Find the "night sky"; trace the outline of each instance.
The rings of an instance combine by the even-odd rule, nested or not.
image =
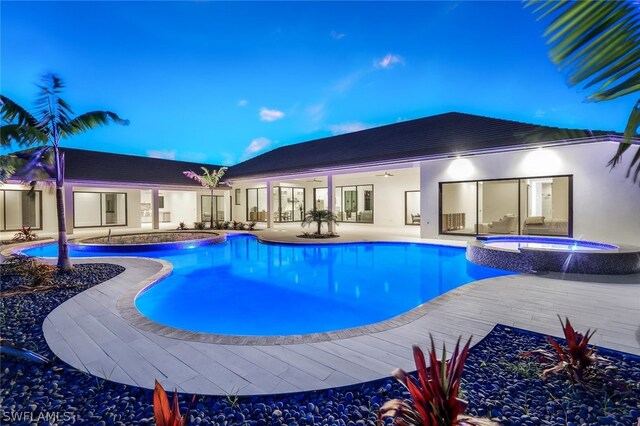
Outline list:
[[[128,127],[108,126],[65,141],[63,146],[230,165],[278,146],[445,112],[456,111],[563,127],[622,131],[635,98],[628,96],[613,102],[584,103],[586,93],[566,85],[565,78],[548,59],[542,24],[519,2],[286,2],[280,3],[264,2],[13,2],[1,1],[1,93],[32,109],[39,77],[44,72],[57,72],[68,84],[64,96],[77,113],[98,109],[111,110],[132,122]]]

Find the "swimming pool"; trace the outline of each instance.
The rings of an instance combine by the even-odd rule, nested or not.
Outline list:
[[[308,245],[265,244],[248,235],[231,236],[223,243],[199,247],[170,250],[135,252],[136,256],[159,258],[169,261],[175,266],[171,275],[140,293],[135,301],[136,308],[147,318],[163,325],[190,331],[228,335],[246,335],[259,336],[292,335],[334,331],[377,323],[404,313],[448,291],[472,281],[509,274],[513,272],[476,265],[466,260],[464,248],[408,243],[363,243]],[[53,244],[25,250],[26,254],[46,257],[55,256],[57,247]],[[127,255],[115,250],[97,253],[72,250],[71,255],[75,257]]]

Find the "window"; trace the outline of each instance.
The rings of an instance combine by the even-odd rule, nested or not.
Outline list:
[[[331,210],[328,201],[328,188],[313,188],[314,194],[314,204],[313,208],[317,210]]]
[[[30,227],[34,229],[42,229],[42,191],[14,190],[0,190],[0,225],[3,231],[9,231],[18,230],[24,227]]]
[[[304,188],[290,187],[283,187],[277,186],[273,188],[273,202],[274,220],[277,222],[283,222],[302,221],[304,216],[305,202],[305,192]]]
[[[267,192],[266,188],[250,188],[246,190],[247,208],[246,215],[247,221],[260,222],[267,222]]]
[[[201,195],[201,221],[206,223],[210,222],[211,218],[212,200],[210,195]],[[213,209],[214,213],[213,218],[214,221],[224,221],[224,196],[213,196]]]
[[[440,234],[460,234],[469,235],[488,234],[515,235],[519,234],[565,236],[572,236],[572,209],[571,204],[572,176],[555,176],[551,177],[521,178],[460,182],[440,183]]]
[[[236,206],[241,205],[241,199],[240,201],[241,193],[241,189],[237,188],[239,189],[235,189],[235,204]]]
[[[373,223],[373,185],[358,185],[354,186],[335,187],[335,195],[336,213],[338,217],[338,221],[347,222]]]
[[[413,191],[405,191],[405,225],[420,225],[420,191],[417,190]]]
[[[96,192],[79,192],[73,192],[74,214],[74,227],[80,228],[89,227],[123,226],[127,226],[127,198],[126,193]]]

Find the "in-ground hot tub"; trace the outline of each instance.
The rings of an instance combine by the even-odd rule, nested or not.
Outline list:
[[[85,238],[71,240],[69,246],[72,250],[96,252],[108,252],[116,249],[122,252],[140,252],[160,250],[170,250],[182,248],[194,248],[226,241],[226,234],[204,231],[193,232],[175,231],[157,231],[159,232],[136,233],[121,234],[117,235]]]
[[[640,273],[640,247],[627,246],[565,238],[525,236],[481,236],[467,245],[467,260],[481,265],[527,273],[544,271],[595,274],[610,274],[614,275]]]

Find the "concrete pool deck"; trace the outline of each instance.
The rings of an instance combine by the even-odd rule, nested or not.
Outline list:
[[[464,338],[472,334],[476,343],[498,323],[557,336],[562,332],[556,314],[569,317],[577,329],[598,328],[592,342],[596,345],[640,355],[640,275],[614,276],[543,275],[514,275],[483,280],[462,286],[423,305],[411,321],[385,330],[327,341],[265,345],[204,343],[163,336],[150,330],[138,329],[119,313],[118,302],[122,295],[142,282],[151,283],[169,272],[171,268],[167,262],[143,258],[109,258],[105,262],[120,264],[126,268],[123,273],[106,282],[87,290],[62,304],[45,319],[43,329],[47,342],[57,357],[78,369],[110,380],[151,389],[156,378],[166,387],[188,393],[249,395],[294,392],[349,385],[386,377],[397,367],[413,371],[411,345],[417,343],[425,347],[432,332],[438,346],[444,341],[451,348],[460,333]],[[259,231],[260,239],[283,242],[298,242],[292,231]],[[370,235],[370,241],[426,241],[404,236]],[[334,242],[363,241],[362,234],[321,241]],[[76,263],[96,262],[95,258],[75,259]],[[444,240],[433,240],[440,244],[449,244]],[[313,243],[318,240],[304,240]]]

